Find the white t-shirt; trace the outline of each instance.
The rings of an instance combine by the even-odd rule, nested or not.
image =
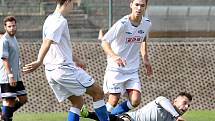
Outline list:
[[[46,69],[54,69],[62,65],[74,65],[72,57],[72,49],[70,40],[70,36],[68,26],[67,20],[59,13],[57,13],[55,12],[47,17],[43,26],[43,40],[48,39],[53,40],[53,45],[52,43],[45,57],[43,62],[45,66]]]
[[[141,23],[136,27],[132,25],[129,19],[128,15],[122,18],[115,23],[105,35],[104,34],[103,40],[107,40],[108,43],[110,43],[110,45],[113,51],[121,57],[125,59],[127,64],[125,67],[119,67],[108,55],[107,60],[107,68],[105,68],[109,71],[115,71],[123,73],[131,73],[136,72],[138,71],[140,58],[139,56],[141,44],[147,36],[150,30],[151,24],[150,20],[144,17],[142,17]]]

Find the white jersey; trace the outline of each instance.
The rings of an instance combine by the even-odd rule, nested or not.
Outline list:
[[[144,17],[142,17],[142,19],[139,25],[139,26],[136,27],[132,25],[129,19],[129,15],[125,16],[114,24],[110,29],[104,36],[103,40],[107,40],[108,43],[110,43],[110,45],[113,51],[121,57],[125,59],[126,61],[126,66],[124,67],[119,67],[108,55],[107,60],[107,70],[110,71],[115,71],[123,73],[130,73],[137,72],[139,67],[140,55],[139,56],[140,51],[141,43],[144,42],[144,38],[147,37],[148,34],[150,30],[151,24],[150,20]]]
[[[157,102],[163,98],[165,100],[169,102],[170,102],[167,98],[161,97],[156,98],[154,101],[153,101],[149,103],[145,106],[140,109],[137,109],[139,110],[133,112],[129,112],[127,113],[132,119],[132,121],[176,121],[176,120],[171,113],[170,113],[166,110],[160,105],[157,103],[155,102]],[[171,108],[170,106],[169,108]]]
[[[56,12],[48,16],[43,26],[43,40],[46,39],[54,40],[49,49],[49,50],[46,55],[43,62],[45,66],[46,69],[54,69],[62,65],[74,65],[72,58],[72,49],[70,40],[70,36],[68,27],[67,20],[59,13]]]

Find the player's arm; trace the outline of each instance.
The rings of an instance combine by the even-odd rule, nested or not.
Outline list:
[[[181,116],[177,118],[176,121],[187,121],[182,117]]]
[[[121,57],[115,53],[114,52],[111,47],[111,46],[108,42],[107,40],[102,39],[102,44],[101,45],[104,51],[107,55],[108,56],[114,60],[114,63],[115,61],[118,65],[119,66],[125,67],[124,66],[126,65],[126,61]]]
[[[171,115],[177,119],[179,116],[180,118],[180,115],[176,110],[169,99],[165,98],[167,97],[159,96],[161,97],[156,98],[155,103],[161,106],[162,107],[171,114],[173,114]]]
[[[16,86],[16,80],[14,80],[14,77],[12,72],[11,69],[9,62],[7,58],[2,58],[2,61],[6,71],[8,75],[10,85],[12,86]]]
[[[147,49],[147,39],[145,36],[144,41],[143,43],[142,41],[141,47],[141,51],[140,49],[141,53],[145,67],[146,67],[147,74],[148,76],[152,75],[153,71],[152,72],[152,68],[148,58]]]
[[[29,64],[27,64],[23,67],[23,71],[24,73],[28,73],[32,72],[38,68],[42,63],[44,58],[48,51],[52,43],[52,40],[48,39],[45,39],[42,44],[40,49],[39,52],[37,60]]]

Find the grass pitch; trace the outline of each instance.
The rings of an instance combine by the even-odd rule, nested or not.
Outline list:
[[[17,121],[67,121],[67,115],[66,111],[65,113],[61,113],[55,112],[57,113],[53,112],[55,113],[15,113],[14,115],[14,119],[12,120]],[[183,117],[187,120],[185,121],[215,121],[215,110],[210,111],[206,110],[203,110],[199,111],[191,111],[187,112]],[[93,120],[81,118],[81,120],[79,121],[93,121]]]

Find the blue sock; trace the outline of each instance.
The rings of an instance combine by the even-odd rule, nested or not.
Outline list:
[[[2,109],[2,115],[4,115],[6,111],[6,106],[1,105],[3,106],[1,107]]]
[[[5,106],[4,105],[2,109],[3,113],[2,118],[4,121],[12,121],[13,117],[13,109],[14,111],[13,107]]]
[[[107,108],[106,108],[104,100],[99,100],[101,101],[97,101],[93,103],[93,106],[97,116],[99,119],[99,121],[109,121],[109,115],[107,111]]]
[[[68,120],[66,121],[79,121],[80,109],[72,107],[71,107],[69,112],[68,113]]]
[[[114,108],[113,109],[111,113],[111,114],[115,115],[120,114],[126,112],[128,112],[130,110],[128,106],[127,107],[127,102],[129,101],[124,101],[126,102],[123,102],[119,104]]]

